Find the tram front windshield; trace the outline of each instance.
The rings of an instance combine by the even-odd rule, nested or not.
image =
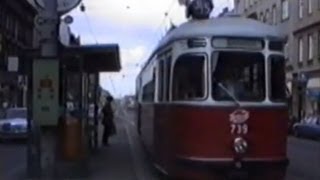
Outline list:
[[[264,100],[266,95],[265,78],[265,59],[262,53],[248,52],[236,52],[224,51],[222,52],[214,52],[212,62],[212,79],[214,80],[212,84],[212,96],[215,100],[220,101],[233,101],[233,97],[238,101],[255,102],[260,102]],[[217,84],[220,83],[226,89],[223,89]],[[230,96],[231,93],[234,97]]]

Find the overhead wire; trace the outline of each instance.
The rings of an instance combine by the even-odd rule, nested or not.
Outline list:
[[[167,18],[170,14],[172,9],[173,9],[175,2],[178,2],[176,0],[172,0],[170,4],[168,9],[165,11],[163,20],[161,22],[157,28],[156,27],[155,33],[157,33],[157,31],[161,30],[161,27],[165,22]]]
[[[100,44],[99,43],[97,39],[93,30],[91,22],[89,17],[88,16],[87,12],[86,14],[86,9],[84,4],[83,1],[80,7],[81,13],[82,11],[84,15],[88,26],[90,32],[96,44]]]
[[[158,26],[156,26],[156,28],[154,32],[155,36],[157,39],[157,41],[159,41],[158,36],[158,32],[161,31],[162,25],[167,21],[165,20],[169,17],[172,10],[175,4],[175,3],[179,2],[176,0],[172,0],[167,9],[164,13],[164,16],[162,20]],[[146,47],[150,47],[150,45],[153,49],[152,44],[156,44],[155,43],[150,41],[148,44],[150,44]],[[143,56],[143,61],[147,61],[148,60],[144,60],[148,58],[149,54],[146,54],[144,58]],[[144,63],[140,64],[141,68],[145,62],[143,62]],[[160,38],[162,38],[161,36]]]

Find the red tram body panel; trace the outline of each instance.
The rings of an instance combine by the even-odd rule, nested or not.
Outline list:
[[[158,170],[175,179],[230,179],[235,178],[277,180],[284,180],[288,163],[287,154],[288,109],[282,91],[285,84],[284,78],[284,61],[282,49],[272,49],[273,41],[279,42],[280,36],[273,27],[251,20],[234,17],[188,22],[169,33],[160,44],[138,76],[136,93],[137,103],[136,113],[137,127],[142,142]],[[240,71],[235,77],[239,79],[234,84],[235,90],[220,83],[233,72]],[[185,86],[196,77],[200,77],[195,81],[196,87],[184,94],[179,89],[185,90],[190,86]],[[225,37],[233,39],[229,45],[226,39],[220,39],[216,42],[208,43],[212,37]],[[178,67],[186,61],[192,61],[189,76],[185,65]],[[202,41],[198,39],[195,44],[189,43],[188,38],[206,37]],[[233,41],[234,39],[244,38],[244,41]],[[198,65],[202,71],[195,73]],[[182,69],[184,74],[175,73]],[[178,78],[189,81],[180,82]],[[206,53],[203,57],[198,53]],[[253,25],[258,29],[252,30]],[[241,42],[245,45],[240,47]],[[241,88],[245,89],[242,93]]]
[[[142,124],[145,124],[145,129],[153,129],[152,135],[149,131],[143,131],[142,136],[150,138],[147,147],[153,147],[154,152],[150,152],[155,158],[155,163],[162,167],[172,167],[172,170],[168,168],[166,173],[171,174],[176,174],[174,166],[180,162],[191,166],[203,165],[207,168],[220,166],[232,169],[234,166],[234,160],[238,157],[233,150],[233,139],[236,137],[230,133],[230,125],[229,116],[236,108],[210,107],[211,106],[195,107],[191,105],[142,105],[144,110],[151,116],[142,119]],[[288,113],[286,108],[260,107],[249,107],[245,109],[250,112],[250,117],[248,120],[248,133],[245,137],[248,141],[249,147],[248,152],[243,158],[243,164],[255,162],[254,166],[265,163],[265,165],[279,164],[281,168],[285,168],[287,161],[286,154]],[[256,179],[261,179],[270,175],[269,171],[265,174],[259,173]],[[182,172],[190,178],[189,170],[187,170]],[[279,174],[281,180],[284,178],[284,174]],[[268,179],[276,179],[274,176]],[[213,175],[206,171],[211,177]]]

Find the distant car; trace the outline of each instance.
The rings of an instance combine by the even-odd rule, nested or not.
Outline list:
[[[302,120],[301,122],[293,124],[293,131],[295,135],[295,136],[299,137],[303,137],[308,138],[320,140],[320,119],[318,118],[307,118],[309,119]]]
[[[5,140],[22,139],[26,139],[28,130],[27,129],[27,108],[9,108],[6,112],[5,119],[1,119],[0,122],[0,140]]]

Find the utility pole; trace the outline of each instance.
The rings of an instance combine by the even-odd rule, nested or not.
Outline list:
[[[39,12],[35,20],[35,29],[40,33],[35,33],[34,45],[39,44],[39,47],[33,47],[41,53],[35,57],[31,64],[32,73],[29,74],[29,81],[31,85],[29,88],[29,93],[32,97],[29,98],[29,109],[30,107],[28,119],[29,138],[28,149],[28,174],[34,178],[51,178],[55,173],[57,161],[57,153],[58,119],[63,115],[62,106],[59,101],[61,93],[60,92],[60,64],[58,48],[59,42],[59,34],[60,16],[70,11],[80,4],[81,0],[32,0]]]
[[[30,76],[32,86],[29,90],[32,92],[31,107],[31,117],[33,121],[29,120],[29,130],[31,131],[31,135],[28,148],[28,168],[27,168],[29,176],[31,176],[39,178],[43,176],[49,176],[53,175],[54,163],[55,159],[56,139],[56,131],[58,119],[60,115],[59,109],[59,70],[58,49],[58,41],[59,35],[58,33],[59,17],[57,10],[57,0],[35,0],[34,2],[39,4],[40,1],[44,7],[39,12],[38,16],[35,19],[35,27],[38,29],[39,33],[35,40],[40,44],[40,57],[32,60],[32,72]]]

